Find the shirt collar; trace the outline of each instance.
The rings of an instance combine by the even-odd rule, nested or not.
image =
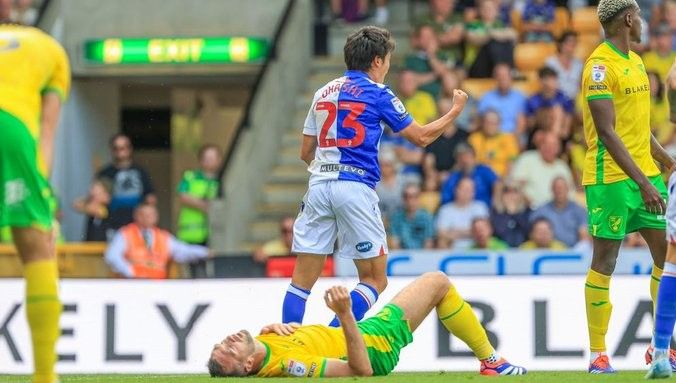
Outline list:
[[[344,75],[350,78],[359,77],[365,78],[369,78],[366,72],[357,70],[348,70],[346,71],[345,71]]]

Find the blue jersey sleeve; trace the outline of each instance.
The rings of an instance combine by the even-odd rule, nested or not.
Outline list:
[[[412,123],[413,119],[407,111],[401,101],[390,89],[386,87],[382,91],[381,95],[377,101],[377,105],[381,118],[395,133],[399,132]]]

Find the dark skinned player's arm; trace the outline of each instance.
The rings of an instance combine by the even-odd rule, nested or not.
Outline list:
[[[588,103],[598,137],[605,147],[612,158],[625,173],[634,181],[635,181],[641,190],[642,196],[649,211],[656,212],[664,212],[666,207],[660,195],[650,181],[637,165],[615,131],[615,114],[614,105],[612,99],[595,99],[587,101]]]

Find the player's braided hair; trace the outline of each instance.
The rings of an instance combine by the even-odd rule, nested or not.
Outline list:
[[[366,26],[348,36],[344,49],[344,59],[348,70],[368,71],[371,67],[373,60],[377,57],[384,58],[389,53],[393,51],[395,46],[389,31],[385,29],[373,26]]]
[[[597,11],[598,17],[601,24],[606,24],[615,18],[619,14],[623,11],[629,8],[634,8],[638,9],[639,7],[636,0],[600,0],[598,4]]]

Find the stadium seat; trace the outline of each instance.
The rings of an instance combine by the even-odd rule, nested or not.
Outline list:
[[[517,69],[522,72],[537,71],[543,66],[546,59],[550,56],[556,54],[556,45],[552,43],[520,43],[515,46],[514,55],[514,61]]]
[[[464,81],[463,80],[462,87],[465,91],[476,99],[480,98],[488,91],[496,87],[495,80],[491,78],[481,79],[475,79],[471,78]]]
[[[588,57],[601,42],[601,37],[597,34],[582,34],[578,36],[578,43],[576,49],[575,56],[584,62]]]
[[[601,29],[600,23],[598,19],[597,12],[595,7],[585,7],[583,8],[579,8],[573,11],[572,18],[572,29],[580,34],[594,34],[598,35]]]
[[[537,77],[523,81],[513,81],[513,87],[518,90],[522,92],[527,96],[531,96],[538,91],[540,86]]]
[[[559,38],[564,32],[570,28],[570,14],[567,8],[563,7],[557,7],[555,10],[555,27],[553,31],[554,38]]]
[[[283,277],[287,278],[292,276],[295,264],[296,257],[290,256],[288,257],[272,257],[267,260],[266,265],[266,277]],[[322,271],[321,276],[328,277],[334,276],[334,263],[332,257],[327,257]]]

